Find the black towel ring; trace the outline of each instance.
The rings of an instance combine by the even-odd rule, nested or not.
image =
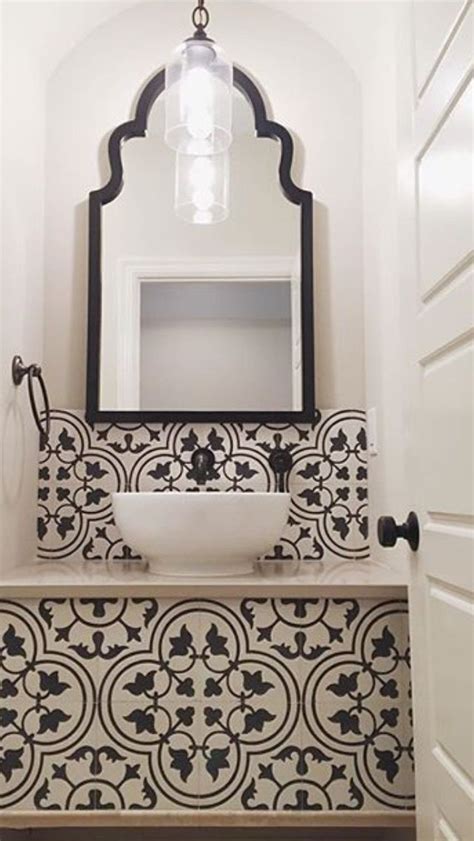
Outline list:
[[[43,448],[49,440],[51,421],[50,405],[46,387],[42,374],[41,367],[35,363],[25,366],[20,355],[15,355],[12,361],[12,377],[14,385],[18,387],[26,376],[28,379],[28,391],[31,409],[37,427],[40,435],[40,447]],[[37,407],[34,388],[34,380],[38,380],[42,396],[44,408],[44,415],[43,421]]]

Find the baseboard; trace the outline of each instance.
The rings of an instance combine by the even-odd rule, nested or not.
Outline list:
[[[50,828],[59,827],[79,828],[96,827],[108,828],[121,827],[161,827],[181,829],[191,828],[195,829],[228,828],[284,829],[289,828],[303,830],[307,828],[412,828],[415,824],[415,814],[411,811],[345,811],[331,812],[327,811],[301,812],[245,812],[182,810],[173,812],[159,811],[142,812],[134,811],[125,811],[105,812],[84,810],[67,812],[32,811],[28,812],[3,812],[0,816],[0,827],[8,829]]]
[[[416,836],[414,828],[327,828],[280,829],[270,828],[256,829],[227,829],[225,835],[226,841],[415,841]],[[176,828],[172,829],[155,827],[146,829],[107,829],[95,828],[94,833],[94,841],[222,841],[222,829]],[[0,841],[64,841],[64,828],[47,829],[7,830],[0,831]],[[67,841],[90,841],[91,834],[90,829],[74,828],[67,831]]]

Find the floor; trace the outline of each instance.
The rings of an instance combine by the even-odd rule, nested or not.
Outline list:
[[[122,831],[116,829],[88,830],[74,829],[10,831],[4,830],[0,837],[0,841],[87,841],[158,841],[222,841],[223,829],[202,829],[190,830],[155,828],[156,829],[136,830],[126,829]],[[274,829],[265,830],[238,829],[234,830],[225,830],[225,841],[415,841],[415,832],[411,830],[366,829],[352,830],[308,829],[299,831],[295,829],[278,831]]]

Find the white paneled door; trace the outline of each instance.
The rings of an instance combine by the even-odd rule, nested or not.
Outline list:
[[[409,464],[410,485],[407,498],[419,516],[421,532],[420,549],[411,555],[410,615],[413,656],[418,841],[474,841],[474,707],[473,684],[474,658],[474,551],[473,468],[474,408],[473,381],[474,317],[473,274],[472,155],[473,84],[472,77],[473,34],[472,9],[470,3],[426,3],[415,0],[412,22],[416,58],[409,73],[405,68],[406,101],[416,99],[401,133],[400,176],[401,283],[403,291],[405,344],[409,350],[407,435],[410,439]],[[404,143],[411,137],[411,148]]]

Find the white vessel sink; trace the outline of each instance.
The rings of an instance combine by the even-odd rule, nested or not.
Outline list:
[[[151,571],[174,576],[224,576],[248,574],[259,557],[271,550],[281,536],[289,514],[290,495],[285,493],[195,492],[171,493],[173,492],[113,493],[113,508],[116,523],[125,542],[149,562]]]

